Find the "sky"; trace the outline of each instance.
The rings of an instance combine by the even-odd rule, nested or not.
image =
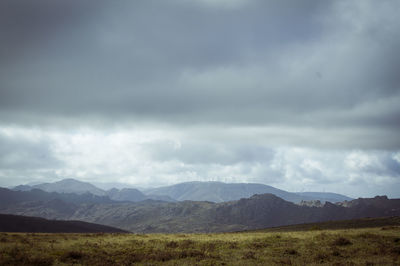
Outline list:
[[[278,1],[252,0],[67,0],[1,0],[0,5],[0,186],[8,187],[20,184],[50,182],[71,178],[94,183],[123,183],[138,187],[155,187],[189,181],[210,181],[260,183],[291,191],[316,191],[335,192],[354,197],[371,197],[379,194],[400,198],[400,4],[397,0]]]

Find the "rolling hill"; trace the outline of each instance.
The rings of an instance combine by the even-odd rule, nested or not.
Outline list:
[[[112,227],[108,226],[85,222],[79,221],[68,221],[48,220],[43,218],[15,215],[0,214],[0,232],[29,232],[52,233],[127,233],[127,231]]]

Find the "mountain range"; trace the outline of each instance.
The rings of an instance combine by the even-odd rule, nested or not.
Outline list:
[[[334,193],[315,192],[295,193],[285,191],[264,184],[248,183],[233,183],[211,182],[186,182],[170,186],[169,186],[146,190],[145,192],[150,195],[166,195],[178,201],[188,200],[197,201],[226,202],[250,197],[256,194],[260,194],[269,193],[291,202],[298,203],[304,201],[318,200],[322,202],[328,201],[335,202],[340,202],[346,200],[351,200],[351,198],[346,196]]]
[[[216,182],[190,182],[172,186],[149,190],[144,193],[135,189],[115,189],[104,191],[105,195],[95,195],[81,189],[80,193],[66,193],[65,187],[61,192],[47,192],[33,187],[24,191],[0,188],[0,213],[41,217],[49,219],[76,220],[111,226],[134,232],[142,233],[205,232],[215,232],[236,231],[294,224],[367,217],[400,216],[400,199],[389,199],[385,196],[379,196],[369,199],[360,198],[352,200],[342,195],[326,193],[311,193],[299,194],[287,192],[263,185],[255,184],[227,184]],[[300,199],[305,203],[305,199],[325,199],[325,202],[317,205],[299,204]],[[210,200],[199,201],[184,200],[191,197],[196,198],[205,197]],[[340,202],[332,203],[326,200],[331,198],[335,200],[339,198],[346,200]],[[263,193],[267,189],[277,194]],[[258,194],[252,194],[258,189],[262,191]],[[74,179],[66,182],[79,182]],[[211,199],[206,195],[214,195]],[[47,190],[52,186],[46,185]],[[245,198],[241,195],[250,195]],[[90,185],[85,187],[93,189]],[[166,201],[161,198],[173,200]]]
[[[16,186],[12,190],[23,191],[28,191],[34,189],[39,189],[47,192],[70,193],[80,194],[80,195],[89,193],[98,196],[108,196],[111,200],[136,202],[149,199],[173,202],[174,201],[182,201],[186,200],[197,201],[223,202],[247,198],[257,194],[271,193],[283,199],[296,203],[303,201],[319,200],[323,203],[327,201],[334,202],[340,202],[346,200],[351,200],[351,198],[340,194],[319,192],[311,192],[295,193],[282,190],[264,184],[248,183],[233,183],[211,182],[188,182],[162,187],[149,189],[141,191],[134,188],[128,188],[103,190],[89,183],[80,181],[73,179],[65,179],[52,183],[44,183],[31,186],[25,185]]]
[[[65,194],[71,193],[81,195],[85,195],[90,194],[96,196],[100,196],[107,197],[111,200],[118,201],[128,201],[133,202],[142,201],[148,199],[168,201],[176,201],[168,196],[150,195],[151,196],[146,195],[137,189],[133,188],[125,188],[119,189],[113,188],[109,190],[103,190],[87,182],[84,182],[73,179],[64,179],[53,183],[45,183],[33,185],[32,186],[26,185],[20,185],[13,188],[13,190],[18,191],[29,191],[37,189],[48,192],[67,193]]]

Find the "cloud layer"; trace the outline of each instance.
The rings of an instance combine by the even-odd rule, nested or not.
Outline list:
[[[69,178],[76,178],[97,183],[118,182],[141,187],[148,187],[173,184],[184,181],[202,181],[217,180],[227,182],[249,182],[264,183],[292,191],[337,191],[354,197],[386,194],[392,197],[399,197],[398,188],[400,184],[400,152],[349,150],[324,150],[301,147],[276,147],[248,142],[239,143],[228,140],[217,140],[210,138],[197,138],[169,129],[151,129],[142,127],[102,132],[88,128],[72,132],[61,132],[57,130],[47,130],[19,128],[3,128],[0,132],[0,167],[0,185],[15,185],[28,182],[41,182]]]
[[[225,0],[113,1],[5,0],[0,3],[0,139],[0,167],[2,184],[17,180],[26,181],[30,179],[50,180],[64,177],[112,179],[145,185],[152,183],[163,184],[189,180],[254,181],[273,184],[289,189],[340,190],[341,186],[349,186],[348,190],[370,195],[381,183],[383,193],[394,193],[393,187],[399,188],[400,108],[400,60],[398,50],[400,46],[400,3],[394,0],[376,1],[300,1]],[[31,134],[41,137],[32,141]],[[356,182],[361,187],[354,191]],[[142,143],[147,135],[151,139]]]

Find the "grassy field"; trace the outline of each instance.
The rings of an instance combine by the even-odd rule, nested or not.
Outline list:
[[[235,233],[207,234],[150,234],[146,235],[130,234],[62,234],[0,233],[0,265],[131,265],[135,264],[152,265],[164,264],[169,265],[315,265],[323,264],[330,265],[400,265],[400,226],[386,226],[382,227],[329,230],[314,228],[302,231],[282,232],[259,231]]]

